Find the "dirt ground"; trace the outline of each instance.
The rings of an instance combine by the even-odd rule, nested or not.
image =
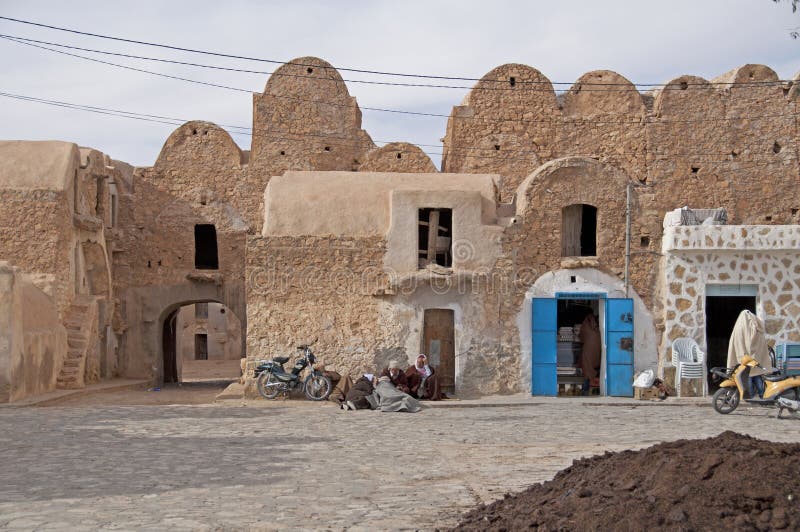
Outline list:
[[[167,384],[157,389],[150,388],[134,389],[128,389],[68,397],[55,402],[49,403],[45,406],[103,406],[112,405],[119,406],[142,405],[194,405],[214,403],[216,396],[222,392],[231,381],[203,381],[201,382],[187,382],[179,384]]]
[[[534,485],[522,492],[487,505],[480,505],[465,516],[456,530],[617,530],[800,530],[800,485],[797,481],[797,473],[800,469],[800,444],[773,443],[728,431],[715,437],[699,440],[682,440],[660,444],[641,450],[605,454],[575,461],[573,465],[561,471],[550,481]]]

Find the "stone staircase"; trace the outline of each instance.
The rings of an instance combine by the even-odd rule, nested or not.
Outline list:
[[[57,379],[57,389],[73,389],[85,387],[86,362],[89,349],[93,347],[93,335],[96,336],[97,306],[91,298],[79,296],[67,310],[63,322],[67,332],[67,341],[68,347],[67,354]]]

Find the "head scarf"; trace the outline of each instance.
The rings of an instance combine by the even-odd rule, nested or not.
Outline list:
[[[432,373],[431,369],[427,363],[427,356],[424,354],[419,354],[415,363],[415,368],[420,375],[420,376],[424,378],[429,377]],[[422,364],[420,367],[420,358]]]

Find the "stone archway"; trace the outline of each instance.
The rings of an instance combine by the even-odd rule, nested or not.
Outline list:
[[[125,302],[128,314],[139,318],[130,322],[130,327],[125,332],[123,340],[124,348],[121,363],[121,374],[131,377],[152,379],[154,385],[159,385],[165,381],[165,345],[173,345],[170,336],[169,322],[174,318],[181,307],[197,303],[210,302],[217,302],[226,306],[239,320],[242,332],[241,353],[246,354],[245,342],[247,327],[244,282],[230,283],[217,282],[192,281],[178,285],[133,288],[129,290]]]

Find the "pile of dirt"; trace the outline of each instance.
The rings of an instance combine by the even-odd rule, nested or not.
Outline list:
[[[519,530],[523,529],[566,530],[714,530],[728,529],[745,530],[800,529],[800,444],[773,443],[728,431],[712,438],[659,444],[643,450],[610,453],[576,461],[547,482],[531,486],[525,491],[487,505],[482,505],[469,512],[455,530]]]

